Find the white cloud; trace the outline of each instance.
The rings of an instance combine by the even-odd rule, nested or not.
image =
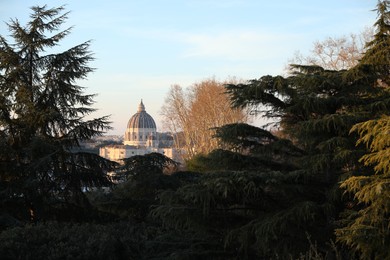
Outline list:
[[[181,58],[190,59],[194,58],[199,59],[217,59],[220,61],[248,61],[274,59],[281,57],[285,58],[290,56],[298,49],[304,38],[302,34],[276,31],[270,31],[263,28],[237,28],[232,29],[218,28],[210,28],[200,32],[179,31],[170,29],[140,29],[128,28],[124,29],[124,33],[127,37],[149,39],[154,41],[154,43],[159,42],[171,43],[171,46],[176,46],[176,54]]]
[[[277,56],[285,49],[289,42],[293,41],[296,36],[284,34],[285,35],[266,32],[250,30],[236,30],[212,34],[214,33],[191,34],[185,35],[184,40],[189,46],[183,56],[183,57],[216,58],[216,57],[230,60],[249,60],[266,59]]]

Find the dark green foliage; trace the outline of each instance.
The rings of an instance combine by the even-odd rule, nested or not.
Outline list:
[[[0,233],[0,254],[2,259],[142,259],[141,251],[142,247],[141,243],[144,238],[144,234],[136,227],[126,224],[96,225],[98,224],[75,224],[59,223],[53,222],[10,229]]]
[[[78,81],[86,78],[87,74],[94,70],[86,64],[93,59],[89,50],[89,41],[59,53],[50,53],[50,49],[59,45],[60,41],[70,33],[70,29],[60,30],[60,26],[66,21],[67,13],[63,13],[63,7],[51,9],[36,6],[32,8],[31,20],[24,26],[20,25],[18,20],[11,20],[8,25],[13,42],[9,43],[5,37],[0,36],[0,202],[1,208],[8,210],[17,218],[34,220],[50,217],[55,207],[73,204],[83,206],[87,203],[82,190],[88,187],[106,186],[110,184],[105,173],[113,168],[114,164],[96,155],[75,151],[80,142],[102,134],[108,127],[107,117],[85,120],[85,117],[95,110],[90,107],[93,103],[93,95],[84,94],[81,86],[77,85]]]
[[[117,185],[110,193],[100,192],[92,192],[89,197],[93,205],[99,208],[99,210],[109,213],[119,219],[133,219],[139,221],[144,221],[146,218],[152,206],[158,204],[157,195],[160,190],[167,190],[176,189],[179,185],[179,181],[169,175],[165,175],[160,173],[148,173],[146,172]]]
[[[334,231],[344,207],[353,204],[350,197],[342,197],[338,182],[352,175],[361,176],[369,167],[362,164],[358,159],[367,151],[363,145],[354,146],[359,136],[349,133],[354,124],[389,113],[389,96],[385,74],[388,69],[384,61],[380,67],[367,65],[369,60],[363,57],[361,64],[347,71],[338,71],[326,70],[317,66],[304,66],[292,65],[292,75],[288,77],[276,76],[265,76],[248,84],[230,85],[226,86],[227,93],[231,94],[233,106],[256,109],[260,104],[268,117],[280,118],[279,126],[287,140],[278,138],[264,130],[242,124],[229,125],[216,129],[216,137],[220,139],[223,150],[217,150],[207,155],[199,156],[188,162],[191,168],[205,173],[196,183],[183,186],[174,191],[168,191],[161,194],[161,204],[152,213],[154,217],[161,220],[166,226],[180,230],[189,230],[199,232],[216,240],[222,238],[228,251],[234,248],[234,252],[241,257],[261,257],[265,258],[298,256],[298,252],[309,249],[308,235],[324,253],[330,252],[329,242],[335,238]]]
[[[1,259],[94,259],[135,259],[139,260],[144,259],[196,259],[201,258],[210,259],[233,259],[221,248],[217,250],[210,249],[217,244],[215,241],[208,241],[203,238],[176,232],[169,232],[153,225],[137,224],[126,222],[106,224],[105,225],[88,223],[80,224],[73,224],[57,222],[49,222],[45,223],[9,229],[0,233],[0,251]]]
[[[193,232],[204,232],[214,240],[223,239],[226,250],[236,257],[251,258],[261,257],[265,258],[298,256],[299,252],[307,251],[310,246],[308,235],[321,245],[321,253],[332,254],[331,249],[327,243],[332,237],[332,223],[328,221],[335,215],[335,206],[328,196],[329,183],[315,175],[308,174],[302,163],[307,157],[307,152],[295,146],[291,141],[279,138],[264,130],[244,124],[232,124],[216,129],[216,135],[221,141],[221,145],[233,151],[216,150],[205,156],[199,156],[188,162],[193,168],[205,172],[197,182],[180,188],[173,192],[165,192],[161,194],[161,204],[151,213],[157,218],[162,220],[164,224],[172,228],[187,229]]]
[[[113,188],[112,192],[108,193],[99,191],[93,192],[89,196],[93,204],[103,211],[111,214],[123,219],[135,219],[142,222],[147,216],[152,206],[157,204],[157,195],[160,190],[174,190],[184,181],[170,175],[165,174],[163,170],[170,169],[175,169],[178,163],[163,155],[158,153],[149,153],[151,154],[139,155],[124,159],[124,164],[117,172],[116,178],[123,181]]]
[[[316,241],[328,239],[329,235],[324,236],[328,231],[326,219],[330,209],[325,197],[320,195],[317,190],[321,188],[321,184],[306,186],[303,176],[270,171],[262,173],[258,172],[245,172],[205,173],[194,183],[190,183],[179,188],[175,191],[165,191],[160,194],[161,205],[156,207],[152,212],[153,217],[162,221],[165,227],[178,230],[185,230],[199,235],[213,241],[220,241],[231,257],[274,257],[278,254],[287,256],[297,254],[305,250],[308,245],[307,232],[315,234]]]
[[[307,185],[313,185],[313,181],[321,184],[317,189],[324,195],[331,210],[330,215],[326,215],[327,222],[331,219],[338,219],[344,204],[350,209],[342,213],[340,222],[332,223],[324,234],[331,234],[336,224],[341,223],[349,226],[338,231],[339,240],[352,247],[358,255],[362,253],[362,258],[375,258],[389,257],[380,250],[387,253],[388,227],[383,204],[379,202],[388,195],[382,189],[375,202],[367,200],[372,193],[369,183],[373,184],[371,177],[347,177],[352,176],[368,175],[372,171],[369,164],[363,165],[359,159],[368,150],[361,144],[354,146],[358,138],[355,132],[349,132],[355,124],[379,117],[383,114],[388,114],[390,110],[389,79],[389,18],[387,9],[388,1],[380,1],[378,5],[379,18],[376,24],[377,30],[374,40],[367,45],[367,51],[357,66],[345,71],[329,71],[317,66],[304,66],[292,65],[292,75],[286,78],[265,76],[246,85],[227,85],[227,92],[232,95],[233,105],[243,107],[255,107],[261,105],[266,105],[266,115],[270,117],[279,117],[283,135],[290,139],[294,144],[304,151],[299,164],[304,177],[307,181]],[[339,181],[345,179],[343,186],[353,193],[356,199],[362,203],[356,204],[348,195],[342,198],[337,190],[339,186]],[[315,214],[315,208],[308,207],[307,203],[295,205],[298,210],[292,215],[301,212],[307,215]],[[382,235],[374,239],[378,225],[385,226]],[[381,224],[367,220],[380,215],[382,219]],[[281,214],[280,218],[273,216],[272,221],[280,221],[284,222]],[[369,207],[364,207],[365,203],[373,204]],[[305,221],[306,225],[310,226],[310,221]],[[378,215],[372,212],[383,212]],[[359,214],[350,208],[358,210]],[[315,225],[321,225],[320,221]],[[375,204],[377,208],[373,209]]]
[[[242,152],[246,151],[249,152],[258,147],[266,145],[279,139],[273,135],[268,131],[243,123],[238,123],[236,124],[229,124],[215,129],[216,131],[214,137],[217,138],[231,150],[236,151]]]
[[[158,153],[150,153],[143,155],[138,155],[123,159],[124,163],[123,167],[121,167],[120,172],[124,174],[128,177],[132,176],[136,176],[140,174],[151,173],[162,173],[167,170],[173,171],[177,169],[178,163],[169,158],[162,154]]]
[[[264,147],[264,152],[255,154],[247,155],[242,154],[226,150],[217,149],[206,155],[196,155],[190,160],[188,160],[186,164],[188,169],[192,171],[205,172],[223,171],[226,170],[232,171],[255,170],[261,169],[264,171],[272,170],[279,171],[284,171],[298,169],[297,159],[291,156],[287,159],[282,155],[286,155],[285,152],[292,152],[288,147],[290,144],[289,142],[284,146],[282,141]],[[279,158],[272,153],[275,152],[282,154]],[[277,149],[279,144],[281,149]],[[299,149],[295,148],[296,152]]]
[[[257,161],[256,158],[235,153],[230,151],[222,150],[218,149],[213,151],[207,155],[196,155],[191,159],[187,161],[186,165],[188,169],[192,171],[203,172],[209,172],[222,170],[227,169],[234,171],[240,170],[248,168],[256,168],[262,165],[261,162]]]
[[[298,169],[297,159],[303,155],[303,151],[295,146],[288,140],[278,138],[268,131],[246,124],[241,123],[239,124],[230,124],[215,129],[216,132],[214,137],[219,139],[221,148],[222,146],[227,150],[218,149],[213,151],[207,155],[198,155],[186,162],[187,166],[190,170],[203,172],[212,171],[229,170],[233,171],[262,169],[264,171],[271,170],[282,171]]]

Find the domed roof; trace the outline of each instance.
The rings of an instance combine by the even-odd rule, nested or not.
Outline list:
[[[128,122],[127,128],[152,128],[156,129],[156,125],[154,119],[145,111],[145,107],[142,101],[142,99],[140,104],[139,104],[137,113],[136,113],[132,116]]]

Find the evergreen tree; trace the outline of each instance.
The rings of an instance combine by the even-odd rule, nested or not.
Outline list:
[[[281,165],[287,166],[293,154],[296,167],[285,167],[281,189],[274,188],[278,198],[283,198],[283,194],[288,194],[288,203],[278,202],[282,207],[273,210],[267,209],[267,217],[259,218],[235,235],[246,236],[250,235],[257,238],[253,241],[261,241],[263,250],[273,248],[272,254],[286,257],[291,254],[308,250],[310,245],[307,237],[317,243],[323,253],[331,253],[327,244],[333,238],[334,222],[342,208],[337,185],[346,163],[352,163],[357,156],[353,150],[355,141],[348,135],[350,128],[356,119],[344,110],[352,100],[348,97],[353,94],[345,90],[349,87],[343,80],[343,71],[329,71],[317,66],[293,66],[294,74],[287,78],[279,76],[264,76],[245,85],[228,85],[227,90],[232,96],[233,104],[238,106],[255,108],[259,105],[265,105],[268,109],[265,116],[281,118],[279,126],[283,135],[291,141],[276,142],[278,150],[271,146],[262,147],[263,153],[260,149],[252,151],[261,154],[272,151],[271,158],[278,160]],[[274,174],[268,175],[269,181],[275,179],[278,175]],[[259,167],[256,174],[263,175],[264,169]],[[277,241],[283,241],[279,248],[275,248]],[[268,251],[261,251],[257,253],[262,257]],[[288,143],[294,143],[295,149],[286,149],[293,146]],[[252,243],[252,247],[260,243]],[[300,191],[289,193],[286,191]]]
[[[379,32],[368,45],[367,52],[356,67],[346,70],[328,70],[318,66],[291,65],[292,76],[264,76],[247,84],[230,84],[226,86],[227,93],[231,95],[233,106],[255,110],[261,105],[266,117],[279,119],[280,134],[287,139],[279,138],[266,131],[243,124],[229,125],[216,129],[216,136],[222,141],[221,148],[207,155],[199,156],[188,162],[194,169],[204,172],[199,178],[173,191],[167,191],[160,194],[160,205],[152,211],[152,216],[162,221],[165,227],[198,235],[212,241],[224,242],[210,247],[217,251],[223,246],[230,257],[265,258],[277,258],[298,257],[299,253],[309,249],[314,242],[322,255],[334,254],[330,242],[336,238],[335,229],[340,223],[345,226],[337,231],[340,250],[345,257],[352,257],[351,252],[344,245],[351,246],[362,258],[377,257],[387,257],[388,239],[388,199],[386,173],[379,177],[367,179],[370,171],[374,172],[372,161],[383,171],[388,165],[386,138],[377,131],[387,131],[382,120],[365,122],[388,114],[390,110],[389,81],[388,30],[381,27],[387,27],[389,19],[382,15],[376,24]],[[385,142],[370,154],[359,160],[367,151],[363,140],[356,146],[359,134],[368,133],[360,136],[370,144],[377,144],[379,139]],[[387,0],[378,4],[380,14],[386,14]],[[339,183],[346,180],[342,186],[353,193],[343,196]],[[366,229],[355,234],[357,224],[364,223]],[[376,122],[378,130],[367,129]],[[359,129],[358,133],[350,129]]]
[[[167,190],[176,189],[180,183],[176,178],[171,177],[170,173],[177,168],[178,163],[160,153],[149,153],[151,154],[137,155],[123,159],[123,165],[117,169],[114,179],[118,180],[119,184],[114,187],[110,193],[98,191],[88,194],[93,204],[97,206],[102,211],[107,212],[120,218],[144,221],[152,206],[157,205],[157,195],[160,190]]]
[[[216,244],[209,243],[210,252],[217,253],[223,247],[227,258],[269,258],[297,256],[309,247],[308,233],[312,235],[312,240],[321,241],[323,246],[330,236],[326,218],[329,206],[323,191],[322,183],[313,181],[307,186],[307,179],[298,163],[305,153],[287,140],[280,139],[262,129],[244,124],[233,124],[216,129],[216,136],[223,141],[222,146],[230,150],[216,150],[208,155],[193,159],[188,162],[205,172],[197,178],[173,191],[165,191],[160,194],[160,204],[152,212],[153,217],[162,221],[163,225],[168,229],[178,230],[199,238],[203,238],[205,245],[209,241],[221,241]]]
[[[189,161],[190,165],[204,173],[192,183],[188,183],[174,191],[167,191],[160,194],[160,205],[152,211],[152,216],[162,221],[165,227],[186,232],[213,241],[223,241],[223,244],[210,245],[211,249],[217,251],[223,246],[230,257],[255,258],[286,258],[297,257],[315,243],[321,254],[331,258],[332,250],[331,241],[336,238],[344,244],[338,244],[340,253],[347,258],[353,257],[350,246],[359,258],[388,258],[388,195],[386,170],[388,166],[388,132],[386,119],[365,122],[388,114],[390,110],[389,81],[388,29],[387,9],[388,1],[381,1],[378,6],[380,18],[376,24],[379,32],[367,46],[367,52],[356,67],[346,70],[328,70],[318,66],[291,65],[292,76],[264,76],[247,84],[228,84],[225,91],[232,96],[232,104],[236,107],[256,109],[261,106],[267,117],[279,119],[280,133],[289,140],[276,137],[266,131],[241,124],[224,126],[216,130],[216,137],[223,141],[221,149]],[[339,183],[344,180],[342,187],[353,193],[343,196]],[[374,171],[372,162],[383,175],[370,176]],[[366,141],[374,150],[359,160],[367,151]],[[343,228],[334,231],[341,224]],[[360,135],[361,141],[356,145]]]
[[[90,42],[85,42],[59,53],[50,53],[51,48],[60,46],[59,42],[70,33],[71,28],[60,31],[61,25],[66,21],[68,13],[64,13],[64,7],[50,9],[46,7],[31,7],[30,21],[23,27],[16,18],[8,24],[13,42],[9,42],[5,37],[0,36],[0,179],[0,203],[2,210],[7,210],[19,218],[30,217],[33,221],[48,214],[53,214],[53,209],[60,210],[70,209],[70,205],[85,205],[83,189],[110,184],[106,176],[106,171],[112,168],[113,164],[97,155],[75,151],[81,141],[100,135],[109,128],[107,117],[88,120],[84,118],[95,110],[91,107],[94,95],[83,94],[84,88],[76,84],[94,70],[87,64],[94,58],[89,50]]]
[[[336,230],[338,236],[338,240],[350,247],[363,259],[388,259],[390,256],[388,248],[390,244],[390,203],[389,199],[390,195],[389,181],[390,175],[390,120],[389,116],[384,116],[379,119],[369,121],[355,125],[351,130],[359,132],[361,137],[357,143],[366,143],[369,148],[370,152],[361,158],[365,165],[373,165],[375,172],[369,171],[363,176],[354,176],[345,180],[341,185],[347,192],[352,194],[356,200],[354,208],[350,209],[345,212],[345,218],[342,223],[343,227]]]
[[[318,221],[317,225],[329,224],[329,235],[337,223],[347,223],[348,226],[338,230],[338,240],[354,248],[364,258],[389,256],[382,253],[387,251],[388,241],[388,220],[388,213],[384,210],[388,195],[381,190],[373,204],[374,196],[367,200],[374,190],[373,182],[367,181],[367,172],[373,171],[367,162],[379,159],[372,154],[363,158],[367,165],[363,165],[359,159],[367,151],[363,144],[355,146],[358,136],[350,129],[367,129],[367,124],[360,124],[354,128],[353,125],[388,114],[390,110],[388,81],[389,77],[389,21],[387,9],[388,1],[381,1],[378,6],[379,18],[376,23],[377,31],[373,41],[367,44],[367,51],[357,66],[345,71],[326,70],[317,66],[304,66],[292,65],[293,74],[289,78],[265,76],[246,85],[228,85],[227,90],[232,96],[234,106],[255,107],[259,105],[267,105],[268,109],[265,116],[281,118],[279,126],[284,134],[297,146],[305,152],[300,164],[308,185],[320,182],[318,189],[328,203],[330,210],[324,221]],[[347,196],[341,198],[338,181],[347,179],[342,186],[353,193],[360,204],[356,205],[354,200]],[[371,222],[372,226],[358,226],[362,223],[366,224],[376,216],[376,222]],[[344,208],[349,209],[341,215],[340,222],[335,222]],[[362,204],[371,204],[371,206],[361,211]],[[384,151],[380,155],[376,153],[375,156],[387,156]],[[369,234],[377,237],[373,240],[367,236]],[[370,137],[366,135],[362,139],[367,141]],[[372,214],[373,209],[382,213]],[[315,213],[310,210],[305,213],[310,214]],[[383,228],[378,230],[379,222]],[[381,158],[388,161],[388,157]]]
[[[301,156],[303,151],[293,145],[290,141],[276,137],[271,133],[263,129],[243,123],[230,124],[214,129],[215,133],[214,137],[218,140],[221,149],[217,149],[206,155],[199,155],[187,161],[187,168],[194,171],[207,172],[218,171],[228,169],[232,171],[241,170],[256,170],[260,168],[264,171],[271,170],[275,170],[300,169],[296,159]]]
[[[347,75],[351,78],[358,76],[358,82],[365,87],[362,92],[366,99],[368,105],[366,110],[357,110],[364,115],[368,114],[370,120],[357,124],[351,129],[351,133],[358,133],[360,137],[356,145],[366,145],[368,149],[367,153],[359,160],[367,166],[360,176],[352,176],[342,182],[341,187],[345,189],[347,194],[353,196],[354,200],[351,208],[344,212],[345,217],[341,228],[337,230],[338,240],[350,247],[363,259],[390,259],[389,247],[390,243],[390,204],[389,200],[390,194],[389,182],[390,170],[390,149],[390,123],[389,119],[390,111],[390,37],[390,20],[389,1],[380,1],[377,6],[378,18],[376,24],[376,33],[373,40],[367,44],[367,50],[360,63]]]
[[[141,174],[154,173],[163,175],[164,171],[175,170],[179,164],[165,155],[158,153],[154,152],[149,154],[132,156],[128,158],[123,159],[123,166],[118,171],[129,178],[133,177],[134,178]]]

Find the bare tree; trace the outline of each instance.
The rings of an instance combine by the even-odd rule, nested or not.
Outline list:
[[[293,58],[289,60],[288,64],[294,64],[317,65],[329,70],[339,70],[351,68],[356,65],[364,53],[366,43],[370,41],[374,33],[372,28],[367,28],[359,34],[351,34],[348,36],[344,36],[336,38],[329,37],[322,41],[315,41],[309,55],[305,56],[298,51],[295,53]]]
[[[168,93],[161,111],[164,121],[164,126],[173,133],[183,132],[184,141],[185,158],[190,158],[197,154],[201,153],[205,154],[218,147],[217,140],[212,139],[214,132],[213,128],[221,126],[226,124],[238,122],[247,122],[247,115],[243,110],[231,108],[229,96],[225,92],[224,85],[229,82],[218,82],[214,79],[209,79],[196,83],[184,90],[180,85],[173,85]],[[179,140],[175,140],[177,144]]]
[[[161,114],[163,117],[163,126],[167,129],[172,133],[174,133],[175,143],[177,146],[180,143],[178,138],[183,135],[178,135],[178,133],[184,131],[187,127],[186,128],[188,117],[189,111],[189,107],[187,99],[184,91],[181,86],[177,85],[172,85],[165,99],[165,102],[161,109]],[[185,143],[189,142],[185,139]]]

